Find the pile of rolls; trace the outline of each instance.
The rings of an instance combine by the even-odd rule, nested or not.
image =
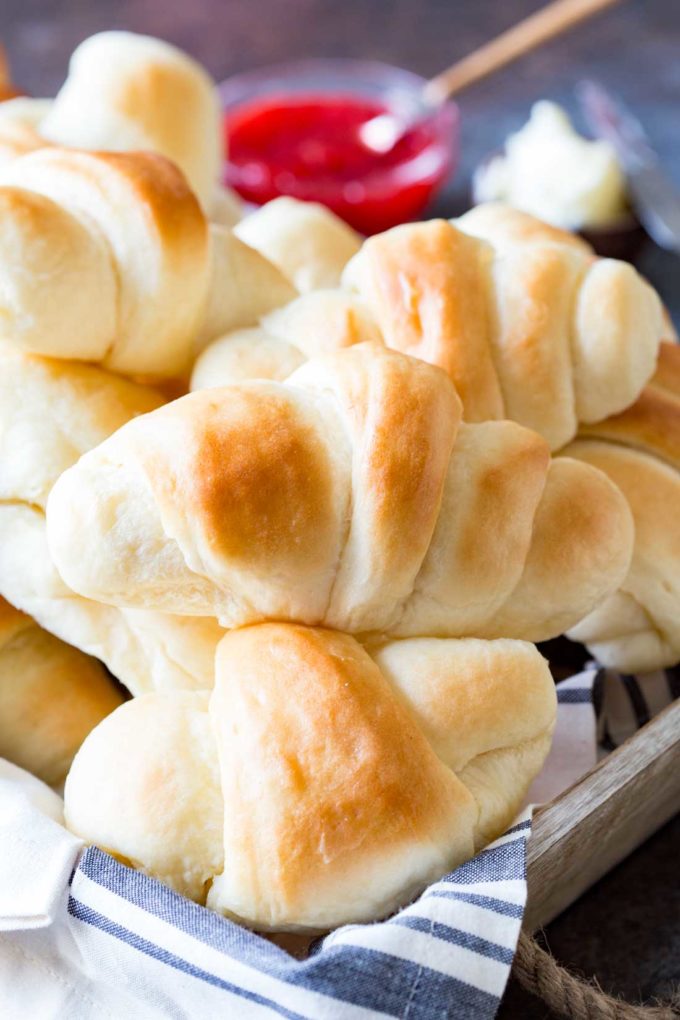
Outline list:
[[[316,932],[385,916],[493,839],[511,822],[548,753],[557,709],[553,680],[534,643],[571,633],[608,665],[630,670],[659,668],[680,659],[679,531],[680,367],[657,294],[628,264],[597,259],[583,242],[502,206],[480,207],[458,220],[410,224],[364,241],[322,207],[281,198],[246,216],[218,180],[223,155],[216,90],[208,75],[185,55],[157,40],[116,32],[95,36],[75,50],[67,80],[54,100],[10,99],[0,108],[0,754],[64,787],[66,823],[75,833],[196,900],[259,930]]]

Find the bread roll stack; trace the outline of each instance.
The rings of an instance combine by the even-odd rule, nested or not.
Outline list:
[[[0,368],[0,593],[53,634],[103,661],[135,697],[96,725],[75,757],[66,786],[66,819],[72,830],[195,899],[259,929],[311,932],[386,915],[507,827],[550,748],[556,697],[546,663],[531,644],[617,614],[624,592],[638,619],[654,619],[642,643],[654,652],[667,607],[644,592],[646,561],[633,537],[639,511],[611,465],[585,454],[585,434],[557,459],[550,452],[633,404],[654,370],[663,328],[659,298],[629,266],[595,259],[580,241],[502,209],[485,209],[460,221],[409,225],[365,242],[322,208],[281,198],[230,229],[219,220],[229,199],[215,191],[221,157],[218,109],[213,84],[201,69],[165,43],[108,32],[76,50],[65,86],[51,105],[0,108],[0,145],[14,130],[18,148],[0,172],[0,288],[4,296]],[[12,754],[23,761],[63,699],[52,679],[35,689],[45,711],[25,738],[17,725]],[[74,748],[45,738],[60,765]],[[51,652],[39,653],[50,678]]]
[[[465,421],[511,419],[543,435],[552,449],[604,469],[627,495],[636,521],[636,554],[625,586],[569,633],[609,667],[627,671],[653,670],[675,664],[680,656],[680,596],[671,580],[660,582],[660,574],[675,574],[678,561],[671,476],[662,499],[658,473],[676,466],[673,445],[677,424],[670,409],[680,387],[670,366],[678,347],[661,340],[673,334],[657,295],[629,264],[596,257],[585,241],[509,207],[491,204],[477,207],[453,223],[441,221],[403,226],[369,239],[343,269],[343,288],[317,289],[262,317],[257,328],[229,333],[208,346],[195,362],[190,388],[198,390],[260,376],[281,382],[308,357],[370,340],[379,342],[445,368],[461,394]],[[609,468],[616,451],[595,458],[597,436],[656,456],[655,477],[647,460],[628,481]],[[653,532],[659,550],[651,555],[647,549]],[[658,372],[644,390],[658,360]],[[663,523],[657,507],[666,506]]]
[[[48,548],[63,579],[79,595],[126,610],[147,605],[155,610],[216,617],[230,630],[218,645],[213,693],[160,692],[135,699],[94,730],[74,761],[66,787],[66,819],[73,831],[223,913],[263,930],[312,932],[385,916],[509,825],[549,748],[555,710],[555,690],[545,661],[524,640],[555,634],[618,588],[629,568],[633,524],[621,492],[600,472],[566,458],[552,461],[543,438],[509,421],[466,426],[452,382],[440,369],[371,343],[310,360],[284,384],[258,381],[191,394],[131,421],[61,474],[47,501]]]
[[[546,441],[513,422],[462,423],[461,403],[449,378],[439,369],[375,344],[364,344],[307,362],[285,384],[258,381],[190,394],[130,421],[60,475],[47,500],[47,532],[50,555],[66,585],[84,597],[121,608],[216,617],[228,629],[274,618],[368,635],[513,637],[534,641],[557,636],[618,589],[628,570],[633,542],[632,516],[619,490],[599,470],[565,457],[552,461]]]

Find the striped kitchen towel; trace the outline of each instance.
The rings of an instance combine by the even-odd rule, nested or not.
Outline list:
[[[602,752],[607,753],[620,745],[680,695],[680,666],[638,675],[619,674],[611,670],[600,669],[597,673],[593,689],[593,700],[598,722],[598,741]]]
[[[60,825],[44,816],[40,821],[40,883],[36,885],[35,860],[22,876],[23,840],[30,845],[31,835],[15,825],[9,837],[0,839],[0,1015],[5,1020],[33,1017],[78,1020],[144,1020],[284,1017],[293,1020],[368,1020],[374,1018],[481,1020],[495,1016],[509,974],[526,900],[525,851],[531,825],[529,807],[505,834],[473,859],[429,887],[417,901],[382,923],[344,926],[314,943],[305,959],[188,900],[158,882],[127,867],[95,847],[82,851]],[[595,762],[595,720],[591,694],[599,673],[593,668],[558,685],[558,722],[553,750],[531,796],[555,796]],[[30,918],[16,918],[18,883],[33,891]],[[12,876],[11,918],[3,902],[3,873]],[[73,868],[69,882],[64,863],[70,854]],[[4,815],[0,782],[0,824]],[[28,809],[16,817],[30,818]]]

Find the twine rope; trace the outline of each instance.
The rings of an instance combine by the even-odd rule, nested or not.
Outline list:
[[[523,988],[539,998],[557,1015],[574,1020],[676,1020],[680,1015],[680,1001],[676,995],[673,1003],[650,1006],[635,1006],[606,994],[593,982],[580,979],[563,968],[528,935],[521,932],[512,972]]]

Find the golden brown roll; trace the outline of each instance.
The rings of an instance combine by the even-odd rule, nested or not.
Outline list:
[[[375,344],[361,344],[306,363],[284,384],[262,381],[194,393],[130,422],[61,475],[49,496],[47,516],[50,553],[65,583],[83,596],[118,606],[219,618],[227,628],[269,619],[285,619],[349,631],[417,635],[549,638],[572,626],[619,586],[629,567],[633,524],[620,491],[601,473],[567,458],[551,462],[546,441],[511,421],[461,425],[461,405],[450,379],[439,369]]]
[[[331,288],[339,285],[343,269],[352,256],[359,252],[362,237],[328,209],[317,203],[305,202],[289,197],[280,197],[269,202],[240,221],[235,228],[236,235],[272,262],[282,271],[299,292],[304,292],[321,288]]]
[[[10,91],[3,95],[0,81],[0,99],[7,99],[0,107],[0,165],[29,151],[51,145],[102,151],[150,151],[164,156],[180,167],[211,221],[231,227],[242,217],[242,206],[235,193],[219,184],[225,152],[219,100],[215,84],[203,68],[180,50],[159,39],[127,32],[109,31],[92,36],[79,45],[71,57],[68,76],[55,99],[9,99]]]
[[[43,630],[31,619],[0,598],[0,757],[6,758],[52,785],[57,785],[63,781],[76,752],[89,732],[107,715],[122,703],[123,697],[98,662]]]
[[[54,101],[45,106],[36,127],[45,144],[109,151],[147,150],[164,156],[179,166],[209,216],[216,197],[215,192],[222,167],[224,138],[219,101],[214,82],[202,67],[180,50],[161,40],[128,32],[110,31],[94,35],[79,45],[71,56],[67,78]]]
[[[5,338],[30,351],[99,362],[114,370],[130,374],[177,375],[186,370],[189,357],[187,342],[198,333],[207,299],[209,264],[208,226],[198,204],[181,175],[166,159],[149,154],[95,154],[52,148],[38,151],[10,164],[3,172],[0,263],[4,292],[9,292],[3,332]]]
[[[657,372],[636,402],[624,412],[602,422],[582,428],[578,438],[564,451],[567,455],[602,469],[619,487],[630,505],[635,523],[635,542],[630,571],[620,587],[568,634],[587,645],[596,658],[605,665],[625,672],[644,672],[675,665],[680,657],[680,346],[664,342],[661,346]]]
[[[462,397],[466,421],[508,418],[540,432],[556,450],[574,437],[579,422],[595,423],[630,406],[652,374],[664,328],[661,304],[655,292],[629,264],[608,259],[595,259],[584,244],[527,216],[496,206],[476,208],[454,223],[438,220],[401,226],[368,239],[344,271],[345,283],[362,296],[379,327],[387,345],[445,368]]]
[[[68,828],[201,902],[258,929],[316,931],[386,916],[503,830],[513,817],[549,749],[556,708],[555,690],[546,663],[532,646],[517,641],[413,640],[387,642],[367,652],[352,636],[286,624],[266,624],[227,634],[218,648],[215,692],[154,694],[135,699],[115,712],[92,733],[78,753],[66,783],[65,812]]]
[[[186,377],[201,346],[228,330],[256,324],[260,316],[293,299],[295,290],[275,267],[223,227],[210,226],[180,171],[163,157],[146,153],[93,153],[54,148],[32,153],[5,166],[0,179],[0,283],[3,295],[3,339],[27,351],[50,356],[98,362],[123,375],[161,379]]]
[[[76,596],[57,573],[48,551],[46,541],[45,506],[50,489],[62,471],[74,464],[79,456],[134,417],[162,405],[163,397],[151,388],[132,383],[94,367],[22,354],[6,346],[0,346],[0,593],[58,637],[105,662],[112,673],[134,693],[161,688],[200,688],[212,685],[215,648],[223,632],[214,619],[192,619],[151,612],[145,608],[121,610]]]

